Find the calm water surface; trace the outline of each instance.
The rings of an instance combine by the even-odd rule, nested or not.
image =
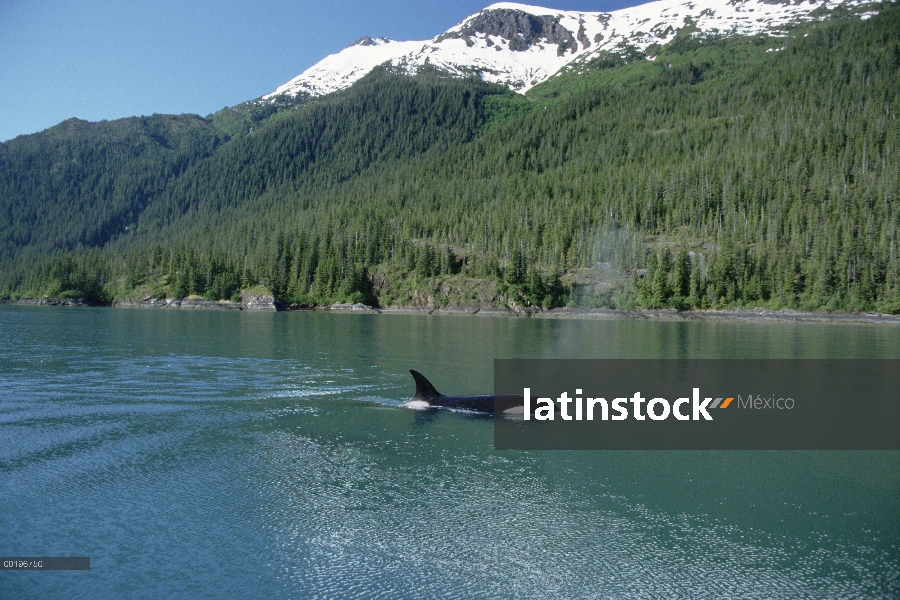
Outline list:
[[[492,420],[444,411],[422,413],[400,408],[415,389],[407,369],[416,368],[447,393],[490,393],[494,358],[825,357],[900,358],[900,328],[857,325],[559,320],[448,316],[354,315],[0,307],[0,556],[91,556],[90,572],[0,572],[0,598],[271,598],[340,597],[693,598],[900,597],[900,452],[497,452],[492,449]]]

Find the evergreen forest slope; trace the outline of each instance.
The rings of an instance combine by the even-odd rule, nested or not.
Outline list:
[[[786,37],[678,37],[668,45],[625,56],[608,55],[536,86],[524,97],[474,78],[461,80],[430,69],[411,77],[381,67],[342,92],[273,107],[253,102],[206,117],[156,115],[97,124],[69,120],[46,131],[0,144],[0,297],[82,297],[97,304],[124,297],[200,296],[224,300],[261,285],[286,304],[315,305],[347,300],[380,305],[471,305],[667,307],[783,306],[807,309],[900,311],[900,260],[897,243],[900,178],[900,97],[900,8],[890,3],[868,21],[846,16],[797,27]]]

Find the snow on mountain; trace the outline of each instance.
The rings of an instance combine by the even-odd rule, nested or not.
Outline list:
[[[330,55],[309,69],[263,98],[268,99],[287,93],[292,96],[302,93],[307,93],[312,96],[321,96],[348,87],[368,73],[376,66],[421,48],[423,41],[400,42],[384,38],[373,38],[366,36],[340,52]]]
[[[659,0],[634,7],[607,13],[564,11],[508,2],[493,4],[432,40],[403,42],[365,37],[338,53],[329,56],[264,98],[271,99],[283,94],[294,96],[301,93],[318,96],[348,87],[379,65],[387,62],[411,75],[427,64],[459,75],[477,74],[485,80],[501,84],[522,93],[568,66],[583,63],[604,52],[619,53],[631,48],[644,52],[651,45],[668,43],[680,31],[693,34],[750,34],[766,31],[776,34],[785,25],[821,17],[839,6],[854,8],[871,4],[868,0]]]

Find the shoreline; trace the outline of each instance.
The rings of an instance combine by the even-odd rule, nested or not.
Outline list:
[[[900,325],[900,315],[877,313],[806,312],[791,309],[733,308],[718,310],[695,310],[653,309],[625,310],[606,308],[567,307],[547,310],[538,308],[466,306],[439,307],[415,306],[373,307],[361,304],[338,304],[314,307],[283,306],[270,297],[250,297],[241,302],[207,300],[200,298],[170,299],[130,299],[116,300],[103,307],[118,308],[201,310],[248,310],[253,312],[296,311],[317,311],[344,314],[402,314],[468,316],[520,317],[544,319],[577,319],[677,321],[745,321],[831,323],[856,323]],[[3,304],[26,306],[93,306],[82,299],[25,298],[15,301],[0,301]]]
[[[351,308],[342,306],[324,308],[336,312],[386,314],[472,315],[511,317],[527,317],[541,319],[639,320],[662,321],[759,321],[782,322],[837,323],[860,323],[900,325],[900,315],[876,313],[822,313],[798,311],[793,309],[735,308],[719,310],[697,310],[677,311],[673,309],[655,309],[623,310],[617,309],[569,307],[547,310],[515,309],[499,307],[484,309],[461,307],[438,308],[434,309],[423,307]]]

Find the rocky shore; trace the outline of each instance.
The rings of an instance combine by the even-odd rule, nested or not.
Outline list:
[[[92,304],[81,298],[69,299],[62,299],[56,298],[42,297],[40,298],[21,298],[11,304],[38,306],[92,306]]]
[[[824,322],[871,323],[900,325],[900,315],[893,315],[877,313],[844,313],[806,312],[789,309],[739,308],[720,310],[698,310],[678,311],[670,309],[661,309],[627,310],[569,307],[546,310],[537,308],[475,307],[456,306],[443,308],[399,307],[376,308],[366,307],[356,312],[395,314],[471,315],[529,317],[535,318],[630,319],[666,321],[709,320],[736,321]],[[329,307],[333,310],[348,311],[343,306],[339,309]]]
[[[138,299],[118,299],[111,302],[110,306],[117,308],[162,308],[216,310],[250,310],[271,311],[282,310],[283,306],[272,296],[268,294],[258,294],[244,293],[240,302],[228,301],[215,301],[193,296],[179,299],[173,298],[153,298],[148,296]],[[48,306],[90,306],[91,304],[83,299],[60,299],[44,297],[40,298],[24,298],[17,300],[14,304],[21,305]]]
[[[155,299],[148,296],[139,300],[131,299],[113,300],[112,306],[118,308],[170,308],[193,309],[230,310],[251,310],[274,311],[282,309],[282,305],[272,295],[244,293],[240,302],[228,301],[215,301],[197,297],[189,297],[181,299],[166,298],[162,299]]]
[[[668,309],[621,310],[616,309],[568,307],[546,310],[536,307],[477,305],[462,305],[442,307],[412,306],[374,307],[362,304],[335,304],[328,306],[283,305],[268,294],[257,295],[244,294],[240,302],[209,300],[197,297],[178,299],[158,299],[150,298],[114,300],[110,306],[118,308],[169,308],[176,309],[273,311],[280,310],[311,310],[353,314],[399,314],[466,315],[575,319],[634,319],[664,321],[706,320],[737,321],[758,321],[891,324],[900,325],[900,315],[873,313],[804,312],[790,309],[734,308],[719,310],[695,310],[679,311]],[[42,306],[89,306],[84,299],[58,299],[44,298],[22,298],[14,304]]]

